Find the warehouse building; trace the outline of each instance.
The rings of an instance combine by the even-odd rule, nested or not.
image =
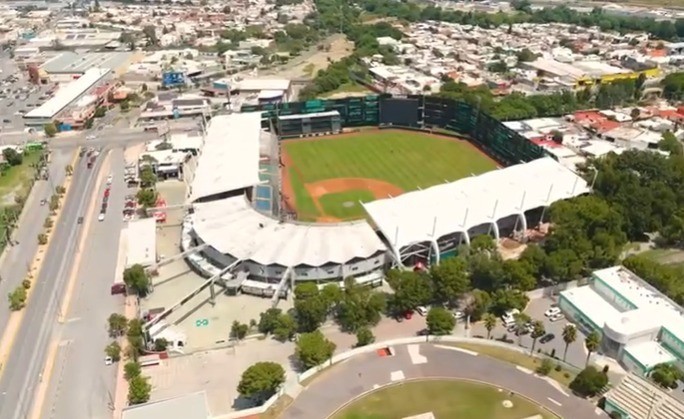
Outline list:
[[[92,68],[98,68],[110,70],[117,77],[123,74],[127,71],[129,66],[134,60],[136,54],[129,52],[101,52],[80,54],[75,52],[67,51],[48,59],[38,67],[38,77],[42,83],[51,82],[55,82],[62,83],[77,79],[84,75],[86,71]]]
[[[25,114],[23,118],[25,126],[35,128],[42,127],[46,124],[54,122],[57,118],[59,114],[65,111],[89,93],[91,89],[111,79],[111,73],[109,69],[91,68],[84,73],[80,78],[60,87],[53,97],[42,105]]]

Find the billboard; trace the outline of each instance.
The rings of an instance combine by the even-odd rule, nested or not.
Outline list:
[[[184,73],[175,71],[167,71],[162,74],[162,87],[169,88],[174,87],[186,84],[185,76]]]

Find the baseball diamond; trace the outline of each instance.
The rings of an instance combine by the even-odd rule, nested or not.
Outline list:
[[[371,129],[358,132],[309,139],[285,140],[281,145],[283,194],[285,204],[303,221],[339,221],[363,218],[367,215],[360,203],[399,195],[406,191],[416,190],[482,173],[497,168],[496,162],[466,141],[457,138],[414,131],[390,129],[384,130]]]

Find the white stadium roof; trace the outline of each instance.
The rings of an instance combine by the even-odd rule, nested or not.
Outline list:
[[[218,251],[243,260],[251,260],[263,265],[280,265],[286,267],[294,267],[299,265],[320,266],[330,263],[346,263],[355,258],[366,258],[388,249],[366,221],[352,223],[307,225],[281,222],[257,212],[242,195],[230,198],[204,203],[194,204],[193,227],[198,237]]]
[[[76,80],[71,82],[64,86],[59,88],[53,97],[42,105],[32,110],[25,115],[24,118],[52,118],[83,94],[111,71],[108,69],[96,68],[92,68],[84,72],[84,74]]]
[[[220,115],[213,117],[209,123],[206,136],[198,159],[196,171],[191,186],[190,201],[194,202],[202,198],[259,184],[259,146],[261,127],[261,112],[252,113],[236,113],[228,115]]]
[[[363,204],[365,209],[396,251],[412,244],[435,240],[447,234],[462,232],[479,225],[493,222],[492,217],[499,219],[589,192],[589,187],[583,179],[551,158],[543,158],[529,162],[421,190],[411,192],[395,197]]]

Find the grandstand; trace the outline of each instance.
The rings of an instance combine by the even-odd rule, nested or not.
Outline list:
[[[607,413],[617,412],[625,418],[634,419],[679,419],[684,418],[684,403],[671,396],[652,383],[635,375],[629,375],[623,379],[619,385],[606,394],[605,409]]]

